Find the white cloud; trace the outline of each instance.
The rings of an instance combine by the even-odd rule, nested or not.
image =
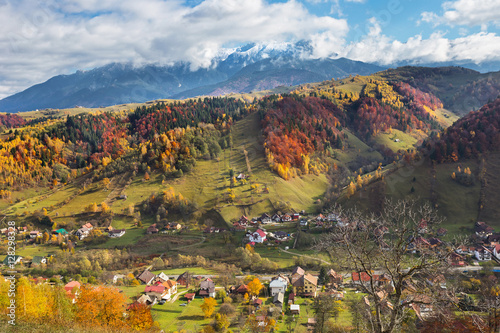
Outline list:
[[[112,62],[159,63],[164,64],[182,60],[192,62],[194,67],[209,65],[222,46],[253,42],[290,41],[313,38],[319,46],[325,43],[340,45],[348,31],[347,20],[310,14],[300,2],[295,0],[279,3],[269,3],[263,0],[206,0],[193,7],[180,0],[49,0],[45,2],[38,0],[9,0],[0,3],[0,77],[0,98],[61,73],[69,73],[81,68],[91,68]]]
[[[425,12],[421,14],[422,21],[434,23],[435,25],[442,24],[446,24],[452,26],[458,26],[462,25],[473,26],[484,26],[491,22],[496,25],[500,25],[500,1],[496,0],[456,0],[444,2],[442,5],[444,12],[442,16],[440,16],[432,12]]]
[[[443,33],[439,32],[435,32],[427,39],[423,39],[421,35],[417,35],[410,38],[404,43],[382,34],[378,23],[373,17],[370,21],[372,25],[370,29],[370,33],[358,42],[347,45],[341,56],[356,60],[367,62],[373,62],[385,65],[393,64],[402,61],[408,61],[415,64],[426,63],[456,61],[471,61],[476,63],[480,63],[486,61],[500,60],[500,37],[493,33],[482,32],[454,39],[449,39],[445,38]]]
[[[0,0],[0,98],[4,97],[62,73],[71,73],[78,69],[88,69],[114,62],[154,63],[165,64],[181,61],[192,62],[193,68],[211,65],[213,57],[220,53],[222,47],[253,42],[260,43],[306,40],[311,41],[314,57],[343,56],[357,60],[387,64],[397,61],[435,62],[440,61],[467,60],[478,62],[490,60],[500,60],[500,37],[493,33],[481,32],[469,36],[464,28],[460,38],[450,40],[438,32],[426,39],[418,34],[402,42],[387,36],[382,31],[383,25],[374,18],[369,20],[370,28],[362,32],[356,42],[346,44],[346,37],[349,30],[346,20],[312,14],[297,0],[273,3],[263,0],[197,0],[195,6],[188,6],[184,0],[48,0]],[[483,2],[490,4],[489,10],[466,6],[476,2],[470,0],[459,0],[445,3],[443,17],[430,12],[422,14],[422,21],[427,22],[446,19],[454,23],[469,12],[468,21],[463,19],[464,25],[497,23],[500,10],[496,10],[489,0]],[[340,0],[327,0],[334,6]],[[474,18],[481,15],[482,20]]]

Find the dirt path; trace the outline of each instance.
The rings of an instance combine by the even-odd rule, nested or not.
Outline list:
[[[178,293],[176,293],[174,297],[169,300],[169,302],[173,303],[174,302],[178,299],[178,297],[188,292],[188,290]]]
[[[321,261],[321,262],[329,265],[333,265],[331,263],[325,260],[301,254],[299,254],[285,250],[281,248],[277,248],[279,249],[279,251],[283,252],[297,256],[299,256],[304,257],[309,259]]]
[[[205,237],[201,237],[201,241],[193,244],[183,246],[172,249],[172,250],[176,250],[192,247],[197,246],[205,242],[206,238]]]
[[[107,205],[111,207],[113,204],[125,190],[130,184],[130,182],[131,172],[127,172],[123,174],[122,175],[113,177],[113,178],[108,186],[108,188],[112,188],[111,192],[109,193],[107,197],[104,201]]]

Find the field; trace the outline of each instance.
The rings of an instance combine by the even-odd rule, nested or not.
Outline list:
[[[417,142],[425,137],[422,135],[419,137],[418,133],[412,135],[408,133],[402,132],[403,131],[393,129],[391,133],[380,133],[375,137],[375,141],[380,144],[382,144],[389,148],[396,153],[399,150],[415,149]]]
[[[476,161],[468,161],[458,164],[440,164],[435,166],[435,195],[437,202],[437,209],[441,216],[447,216],[442,226],[448,230],[448,238],[464,232],[459,228],[472,228],[477,218],[479,197],[481,186],[477,178],[473,186],[465,186],[451,180],[451,174],[456,171],[459,164],[462,168],[469,167],[474,175],[478,175],[479,167]],[[427,160],[422,160],[411,166],[402,167],[387,175],[383,181],[378,181],[359,191],[349,200],[343,200],[343,204],[349,207],[357,207],[363,210],[372,211],[376,210],[376,205],[380,203],[377,197],[384,193],[391,199],[397,199],[405,197],[414,199],[421,203],[431,201],[431,189],[432,169]]]

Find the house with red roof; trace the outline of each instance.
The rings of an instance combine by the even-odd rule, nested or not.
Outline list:
[[[250,241],[252,242],[259,243],[263,243],[266,239],[266,233],[260,229],[258,229],[258,230],[251,234],[250,237]]]
[[[500,260],[500,244],[496,244],[493,248],[493,254],[496,258]]]
[[[76,302],[76,298],[78,297],[81,285],[80,282],[76,281],[71,281],[64,286],[64,288],[67,294],[72,300],[73,304],[74,303]]]
[[[374,281],[377,281],[379,277],[378,275],[371,275],[366,272],[352,272],[351,276],[352,280],[352,284],[357,285],[362,285],[367,286],[369,285],[372,277]]]

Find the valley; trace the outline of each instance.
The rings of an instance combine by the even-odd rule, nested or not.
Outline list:
[[[82,310],[88,296],[97,291],[129,309],[127,319],[116,324],[130,329],[135,311],[142,311],[138,321],[152,330],[210,332],[223,317],[230,329],[243,330],[263,320],[277,332],[290,332],[294,318],[299,331],[307,329],[318,312],[317,303],[333,296],[338,312],[327,321],[332,329],[351,331],[366,322],[359,317],[364,302],[382,297],[374,308],[384,312],[384,325],[390,322],[390,304],[402,305],[412,318],[400,329],[417,330],[416,325],[429,325],[433,321],[419,308],[406,308],[397,297],[421,301],[408,282],[419,286],[426,277],[438,275],[442,285],[459,289],[476,298],[483,297],[471,283],[493,281],[496,270],[497,204],[498,120],[498,99],[461,119],[461,111],[454,112],[450,91],[411,81],[427,70],[402,68],[364,76],[355,76],[260,92],[177,100],[162,100],[92,109],[82,108],[34,111],[5,116],[0,150],[1,186],[0,213],[7,217],[0,224],[6,242],[10,231],[8,221],[15,223],[15,248],[22,263],[4,265],[4,270],[16,268],[29,296],[42,287],[21,277],[27,275],[54,280],[55,289],[78,283],[77,308]],[[285,276],[290,279],[281,297],[301,308],[300,314],[273,298],[271,283]],[[478,312],[483,319],[491,312],[462,306],[451,316],[456,323]],[[419,273],[405,275],[414,267],[425,267],[428,256],[439,262],[439,270],[415,268]],[[235,289],[247,287],[257,279],[263,286],[255,293],[238,294]],[[219,296],[203,298],[203,285],[212,283]],[[341,244],[362,244],[361,260]],[[466,70],[461,88],[477,79],[477,74]],[[203,309],[211,301],[218,317],[207,316]],[[183,272],[192,277],[188,286],[179,283]],[[464,248],[459,238],[466,238],[475,246]],[[396,216],[407,228],[394,227]],[[452,69],[449,80],[454,80],[457,69]],[[391,271],[392,267],[405,267],[401,272]],[[441,76],[440,68],[428,71]],[[84,326],[76,326],[78,331],[87,332]],[[314,288],[314,296],[303,289]],[[48,262],[37,266],[40,257]],[[428,292],[443,296],[438,289]],[[389,279],[395,289],[388,288]]]

